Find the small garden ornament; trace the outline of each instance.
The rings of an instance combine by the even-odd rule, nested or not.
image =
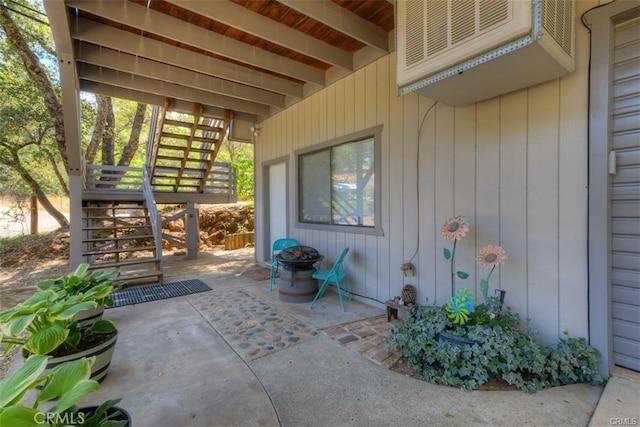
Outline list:
[[[460,279],[466,279],[469,275],[462,271],[455,272],[455,254],[457,243],[457,241],[462,239],[470,229],[467,221],[464,216],[456,216],[447,220],[442,227],[442,235],[445,240],[454,241],[452,251],[445,247],[443,251],[445,259],[450,260],[451,274],[451,296],[454,297],[455,293],[455,278],[456,274]]]
[[[507,258],[504,250],[501,246],[487,245],[480,252],[477,258],[478,264],[487,269],[491,269],[486,279],[482,279],[480,283],[481,292],[482,292],[485,303],[488,302],[488,294],[489,280],[493,272],[498,265],[504,264]]]

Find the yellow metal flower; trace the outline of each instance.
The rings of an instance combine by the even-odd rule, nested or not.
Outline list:
[[[498,265],[504,264],[507,258],[506,254],[504,250],[501,246],[487,245],[480,252],[477,258],[477,263],[487,269],[496,267]]]
[[[461,216],[456,216],[458,217],[453,217],[447,220],[441,229],[443,238],[450,241],[459,240],[463,238],[469,230],[469,226],[467,221],[465,217]]]

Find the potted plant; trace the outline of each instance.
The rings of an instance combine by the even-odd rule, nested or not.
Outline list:
[[[16,345],[22,346],[23,356],[34,355],[49,355],[54,356],[49,363],[50,369],[60,363],[90,355],[98,355],[98,362],[94,365],[92,379],[103,380],[110,362],[117,337],[117,331],[112,321],[103,319],[96,321],[89,327],[81,327],[76,320],[76,315],[83,310],[94,310],[98,304],[93,296],[83,294],[69,295],[63,290],[57,292],[52,289],[38,291],[28,299],[8,310],[0,312],[0,342],[7,343],[6,352]]]
[[[89,326],[96,320],[101,319],[105,307],[113,307],[114,303],[110,296],[115,289],[114,284],[119,273],[119,269],[103,270],[88,273],[89,264],[83,263],[78,266],[74,272],[66,276],[54,279],[47,279],[38,283],[37,288],[40,290],[46,290],[50,289],[55,291],[60,295],[83,295],[83,300],[87,301],[94,300],[98,304],[96,308],[92,310],[84,310],[79,312],[76,316],[76,320],[80,326]]]
[[[125,427],[131,425],[131,419],[127,412],[114,406],[119,400],[110,400],[100,405],[102,412],[89,413],[86,409],[79,409],[75,406],[85,395],[99,388],[97,381],[90,379],[91,366],[95,363],[95,358],[84,358],[64,363],[47,373],[48,356],[32,355],[26,361],[13,375],[0,382],[0,425],[13,426],[49,426],[54,427],[74,425],[101,427]],[[56,398],[55,405],[46,410],[41,410],[40,405]],[[28,392],[36,393],[32,404],[26,404],[26,400],[31,400]],[[117,421],[116,416],[122,419]]]

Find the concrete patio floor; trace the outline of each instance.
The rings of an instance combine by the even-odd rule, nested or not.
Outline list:
[[[332,339],[324,329],[382,315],[384,310],[356,301],[348,302],[346,314],[342,312],[336,293],[328,292],[311,311],[306,304],[283,303],[278,300],[277,291],[268,292],[268,280],[257,281],[240,274],[246,270],[256,267],[252,251],[243,250],[224,253],[200,253],[198,259],[186,261],[174,256],[166,258],[166,282],[181,279],[200,279],[213,288],[210,292],[107,310],[105,316],[115,321],[119,329],[119,338],[109,373],[98,391],[87,396],[84,403],[91,404],[118,397],[122,398],[120,405],[131,413],[134,427],[259,426],[349,426],[425,425],[430,426],[511,425],[560,426],[612,425],[612,417],[639,419],[640,380],[617,382],[615,376],[606,388],[580,384],[554,388],[530,394],[519,391],[463,391],[453,388],[434,385],[402,375],[372,361]],[[274,317],[306,325],[307,333],[299,340],[261,357],[243,353],[227,332],[216,330],[216,325],[202,308],[203,300],[237,291],[272,310]]]

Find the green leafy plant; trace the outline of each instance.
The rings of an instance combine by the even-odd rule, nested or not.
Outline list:
[[[104,409],[99,415],[96,410],[95,416],[86,417],[80,413],[75,405],[87,394],[99,388],[98,382],[89,379],[92,365],[95,361],[95,357],[85,358],[63,363],[50,372],[45,374],[46,367],[49,357],[40,355],[32,355],[26,361],[13,375],[0,382],[0,426],[44,426],[59,427],[76,424],[85,426],[102,427],[124,427],[126,422],[115,422],[105,419]],[[33,404],[27,405],[25,397],[28,391],[34,391],[36,395]],[[55,405],[45,410],[40,409],[41,404],[56,398]],[[102,404],[99,408],[110,408],[120,400],[111,400]]]
[[[597,371],[599,357],[597,351],[588,346],[583,338],[562,338],[556,346],[548,347],[541,345],[536,339],[535,333],[529,330],[517,314],[512,313],[508,307],[501,306],[497,298],[491,297],[487,303],[476,306],[474,312],[463,326],[453,321],[444,306],[432,305],[413,309],[403,322],[393,326],[388,341],[393,349],[401,350],[409,365],[427,380],[434,383],[472,389],[493,379],[503,381],[525,391],[536,391],[547,387],[578,382],[598,383],[602,381]],[[444,332],[469,340],[470,345],[457,345],[441,338]]]
[[[109,320],[98,320],[88,328],[81,328],[75,318],[80,311],[95,310],[99,302],[109,304],[108,296],[113,292],[112,273],[105,274],[101,273],[87,274],[85,265],[81,265],[74,273],[63,278],[41,282],[40,290],[23,302],[7,310],[0,313],[0,341],[7,344],[5,354],[9,352],[13,346],[20,345],[27,354],[45,355],[50,354],[63,345],[74,348],[85,338],[94,334],[111,334],[115,332],[115,324]]]
[[[104,270],[92,272],[88,272],[89,264],[83,263],[78,266],[74,272],[66,276],[54,279],[47,279],[38,283],[37,287],[41,290],[46,290],[50,289],[56,291],[62,298],[66,295],[82,295],[84,301],[94,300],[100,305],[107,307],[113,307],[114,304],[110,296],[115,289],[114,284],[119,273],[119,269]]]

